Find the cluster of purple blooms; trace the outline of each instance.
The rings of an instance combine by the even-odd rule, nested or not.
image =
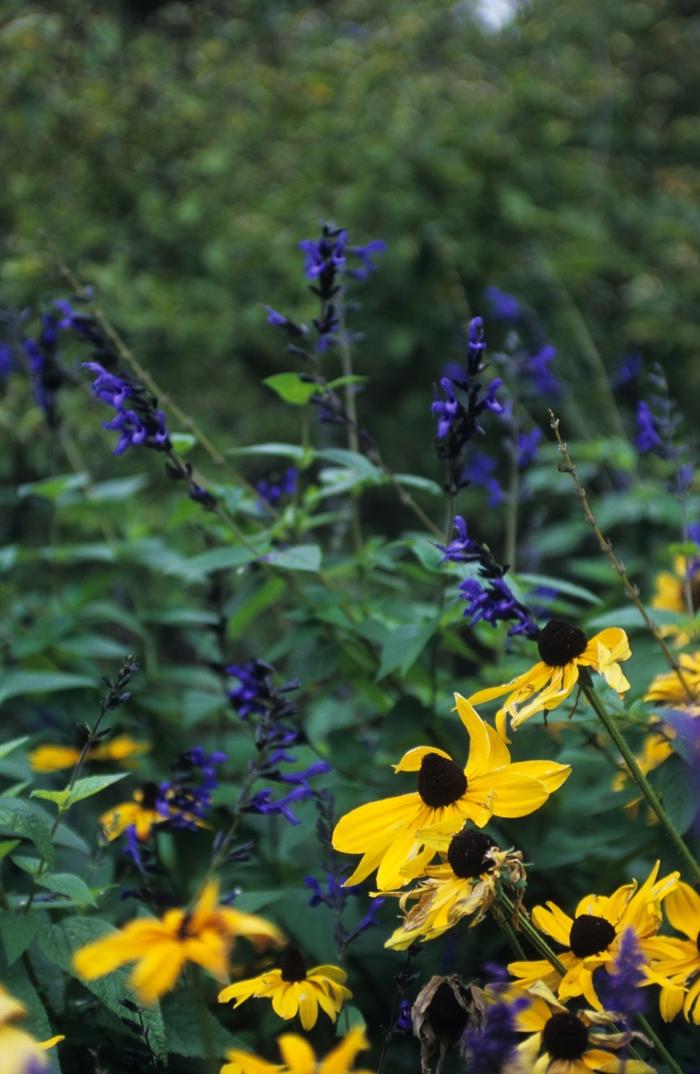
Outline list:
[[[54,429],[58,424],[58,412],[56,404],[57,392],[69,379],[60,362],[58,352],[60,319],[57,311],[52,310],[41,317],[41,331],[36,339],[28,338],[24,340],[23,345],[28,362],[29,370],[37,403],[45,413],[48,426]]]
[[[458,458],[467,443],[483,430],[478,421],[485,410],[501,414],[503,406],[495,396],[503,381],[496,377],[483,393],[481,382],[477,379],[486,367],[483,359],[486,348],[482,317],[475,317],[470,321],[468,332],[466,371],[460,376],[442,376],[440,386],[445,398],[440,398],[436,388],[436,397],[431,406],[432,413],[437,418],[436,435],[436,448],[439,457],[451,460]]]
[[[467,1068],[471,1074],[493,1074],[504,1069],[507,1063],[513,1059],[519,1038],[516,1026],[516,1016],[530,1004],[530,997],[520,997],[510,1002],[501,1000],[488,1007],[483,1025],[479,1028],[468,1027],[461,1038],[460,1049],[467,1062]]]
[[[194,747],[181,753],[174,767],[172,779],[160,783],[156,803],[156,810],[168,818],[168,826],[177,829],[187,829],[194,830],[197,826],[197,820],[202,820],[210,810],[212,792],[218,785],[216,766],[227,761],[227,755],[221,751],[215,751],[208,755],[201,747]]]
[[[312,907],[323,905],[329,908],[337,918],[342,913],[349,898],[353,896],[360,897],[365,895],[362,885],[343,886],[341,878],[331,872],[326,872],[325,891],[322,885],[314,876],[306,876],[304,882],[311,893],[308,904]],[[377,915],[385,900],[382,896],[370,900],[369,909],[352,929],[346,930],[343,926],[339,940],[339,946],[343,950],[369,928],[377,925]]]
[[[296,763],[297,758],[288,750],[301,741],[301,731],[291,723],[297,709],[285,695],[298,688],[298,682],[288,682],[279,687],[273,682],[274,668],[260,660],[252,660],[243,665],[231,665],[226,668],[226,673],[236,678],[240,684],[227,692],[232,704],[243,719],[256,715],[255,736],[258,758],[252,763],[256,779],[266,780],[292,788],[277,799],[273,788],[265,787],[251,794],[241,808],[246,812],[268,815],[281,814],[291,825],[298,825],[300,821],[291,808],[294,804],[309,800],[315,793],[309,783],[310,779],[330,771],[331,767],[326,761],[317,761],[301,771],[284,772],[282,766]]]
[[[295,467],[289,467],[282,475],[276,478],[262,478],[256,484],[256,489],[261,499],[271,506],[275,506],[286,496],[293,497],[297,489],[298,471]]]
[[[163,411],[158,409],[156,400],[145,392],[141,386],[108,371],[99,363],[90,361],[81,364],[96,376],[90,388],[97,399],[113,408],[116,412],[115,417],[102,425],[106,430],[118,431],[120,435],[112,454],[121,455],[131,446],[143,446],[160,451],[169,451],[171,446]]]
[[[617,1013],[627,1023],[636,1015],[643,1014],[646,1008],[646,997],[641,987],[646,979],[643,970],[645,960],[634,929],[629,927],[622,936],[617,957],[610,973],[601,967],[594,973],[594,985],[605,1010]]]
[[[454,527],[457,535],[449,545],[436,545],[443,554],[442,563],[477,564],[477,576],[465,579],[459,586],[460,595],[467,603],[464,615],[470,619],[470,626],[482,621],[495,625],[499,622],[508,622],[513,624],[509,630],[509,635],[524,635],[533,639],[539,634],[539,628],[530,609],[517,600],[505,580],[508,567],[498,564],[488,547],[469,536],[466,521],[462,516],[455,516]]]

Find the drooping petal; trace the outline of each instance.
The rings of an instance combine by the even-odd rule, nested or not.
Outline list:
[[[419,812],[422,803],[417,791],[402,795],[367,803],[352,810],[338,821],[333,833],[332,842],[334,849],[348,853],[364,853],[379,838],[390,843],[394,829],[409,825]]]
[[[555,903],[549,901],[543,906],[535,906],[532,911],[532,920],[537,927],[566,948],[569,947],[570,934],[573,923],[572,919],[561,910]]]
[[[408,750],[397,764],[392,766],[395,772],[416,772],[420,770],[423,758],[429,754],[436,754],[449,760],[453,760],[450,754],[439,748],[431,746],[420,746]]]
[[[318,1018],[318,1002],[316,992],[313,981],[307,980],[298,983],[297,989],[297,995],[300,1017],[302,1025],[305,1030],[309,1030],[315,1025]],[[335,1011],[332,1020],[335,1021]]]
[[[331,1050],[320,1065],[319,1074],[346,1074],[351,1068],[358,1053],[368,1048],[369,1044],[363,1027],[357,1026],[350,1030],[340,1043]]]
[[[515,818],[527,815],[541,806],[548,799],[548,792],[540,781],[513,773],[514,765],[509,768],[501,769],[475,780],[473,790],[477,791],[481,781],[488,781],[489,788],[494,793],[493,806],[494,816]]]
[[[183,947],[175,942],[161,943],[140,960],[131,975],[130,982],[145,1004],[153,1004],[164,994],[174,987],[184,963]]]
[[[307,1041],[299,1035],[293,1034],[284,1034],[278,1038],[278,1044],[282,1058],[292,1074],[314,1074],[316,1067],[316,1058],[313,1050]]]
[[[275,1013],[285,1020],[291,1019],[297,1012],[299,1008],[299,1004],[297,992],[296,982],[285,983],[283,982],[272,992],[272,1006]]]
[[[700,933],[700,895],[685,882],[679,882],[678,887],[667,896],[664,903],[664,907],[669,921],[672,926],[694,941]]]
[[[455,692],[455,703],[457,711],[469,737],[469,753],[465,773],[468,780],[495,766],[490,763],[491,747],[491,742],[486,724],[480,717],[469,700]]]

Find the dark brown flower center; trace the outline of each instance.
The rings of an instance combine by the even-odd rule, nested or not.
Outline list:
[[[541,630],[537,641],[538,649],[542,661],[549,666],[556,667],[565,666],[583,653],[587,645],[587,637],[580,628],[562,619],[554,618]]]
[[[438,1038],[454,1041],[458,1040],[466,1028],[468,1017],[467,1011],[461,1006],[449,984],[443,983],[436,991],[428,1010],[428,1015],[431,1027]]]
[[[544,1050],[554,1059],[561,1060],[579,1060],[586,1050],[588,1043],[588,1029],[576,1015],[562,1012],[552,1015],[546,1023],[542,1033],[542,1042]]]
[[[593,915],[584,914],[575,918],[570,931],[569,946],[576,957],[581,958],[600,953],[608,948],[614,939],[616,934],[614,927],[606,919]]]
[[[494,863],[485,857],[488,850],[497,845],[483,832],[465,829],[452,838],[447,851],[448,862],[456,876],[463,878],[475,877],[494,868]]]
[[[305,961],[298,949],[294,947],[289,947],[285,953],[281,967],[281,979],[286,982],[298,982],[306,979],[307,975]]]
[[[418,792],[424,803],[432,808],[437,808],[449,805],[460,799],[467,789],[467,780],[465,774],[454,761],[435,753],[428,753],[423,757],[418,775]]]
[[[140,801],[141,807],[145,810],[155,810],[159,792],[158,784],[150,781],[141,785],[140,792]]]

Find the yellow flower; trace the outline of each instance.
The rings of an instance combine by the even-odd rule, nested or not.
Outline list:
[[[700,701],[700,652],[679,654],[677,659],[683,676],[682,680],[674,670],[656,676],[652,682],[645,696],[644,701],[655,701],[670,705],[684,705],[691,701]],[[689,699],[686,687],[690,690],[691,696]]]
[[[592,1027],[601,1026],[613,1027],[613,1015],[583,1010],[572,1013],[559,1003],[549,989],[542,985],[532,990],[529,1005],[515,1015],[516,1030],[533,1034],[516,1049],[522,1066],[532,1074],[588,1074],[592,1071],[609,1073],[619,1071],[625,1074],[654,1074],[653,1069],[640,1060],[620,1059],[613,1052],[629,1044],[630,1034],[598,1032]]]
[[[427,845],[421,831],[437,824],[454,834],[469,820],[483,828],[493,816],[514,818],[524,816],[539,808],[570,774],[571,767],[546,760],[511,763],[509,751],[499,734],[482,720],[468,701],[456,693],[456,707],[470,740],[468,760],[463,770],[444,750],[429,746],[420,746],[408,751],[394,768],[395,772],[417,772],[418,791],[364,804],[340,819],[333,832],[332,843],[336,850],[363,856],[346,885],[359,883],[377,868],[377,885],[382,891],[400,887],[421,874],[436,851]]]
[[[143,1002],[150,1004],[174,987],[182,969],[187,962],[194,962],[210,972],[218,979],[225,980],[229,970],[229,952],[236,937],[247,936],[258,948],[270,943],[280,945],[284,938],[276,927],[262,918],[218,905],[218,884],[211,880],[204,888],[192,912],[179,909],[169,909],[161,919],[144,917],[134,920],[118,931],[79,949],[74,955],[73,962],[78,974],[88,980],[98,978],[129,962],[138,962],[129,981]]]
[[[79,748],[48,744],[37,747],[28,754],[29,763],[33,771],[40,773],[50,773],[71,767],[78,761],[81,752]],[[126,763],[133,757],[148,751],[151,747],[148,743],[136,741],[127,735],[120,735],[92,747],[87,754],[87,760],[106,762],[111,761]]]
[[[569,697],[578,681],[580,668],[589,667],[601,674],[615,691],[622,694],[631,687],[617,662],[630,658],[631,652],[626,633],[621,628],[608,628],[598,633],[589,641],[579,628],[561,619],[554,618],[540,632],[537,644],[541,660],[508,683],[478,691],[468,699],[475,705],[509,694],[508,698],[496,714],[496,720],[500,733],[505,734],[506,714],[511,716],[513,730],[539,712],[555,709]]]
[[[384,945],[388,948],[404,950],[417,940],[427,941],[438,937],[466,916],[474,915],[473,925],[478,924],[495,901],[498,884],[507,881],[514,884],[525,875],[521,854],[500,850],[485,833],[466,828],[462,832],[452,836],[446,848],[447,861],[440,865],[427,867],[427,879],[420,881],[416,887],[406,892],[390,892],[382,893],[398,897],[400,909],[405,914],[404,921]],[[414,899],[419,901],[407,912],[407,904]]]
[[[332,965],[318,965],[307,971],[304,959],[296,948],[290,947],[286,952],[280,968],[267,971],[256,977],[231,984],[219,993],[218,998],[222,1003],[234,1000],[234,1009],[250,998],[271,998],[273,1011],[287,1021],[299,1013],[303,1028],[308,1030],[316,1024],[319,1006],[334,1022],[346,999],[350,998],[352,994],[344,985],[348,975],[340,968]]]
[[[138,840],[146,840],[154,827],[167,821],[168,817],[156,809],[159,789],[155,782],[147,782],[135,790],[131,801],[122,802],[99,816],[99,822],[104,838],[111,842],[117,838],[130,826],[134,826]]]
[[[319,1061],[309,1043],[303,1038],[294,1034],[285,1034],[278,1038],[278,1044],[285,1065],[270,1063],[248,1053],[235,1050],[227,1052],[227,1057],[230,1061],[221,1068],[220,1074],[353,1074],[353,1065],[357,1054],[369,1047],[363,1027],[355,1027],[349,1031],[336,1047],[331,1050],[324,1059]],[[356,1070],[354,1074],[373,1074],[367,1070]]]
[[[657,575],[655,583],[655,592],[651,600],[651,607],[673,612],[688,617],[689,613],[686,597],[686,578],[688,563],[685,557],[679,556],[674,560],[674,572],[664,571]],[[673,638],[679,646],[684,646],[693,640],[696,632],[673,624],[666,624],[660,627],[661,634]],[[700,609],[700,575],[695,569],[691,569],[690,588],[693,615]]]
[[[641,753],[635,756],[641,772],[646,775],[661,765],[673,752],[673,747],[670,740],[676,732],[670,727],[667,731],[648,734],[643,741]],[[625,767],[619,770],[612,781],[612,789],[616,791],[624,790],[629,780],[629,770]],[[642,797],[638,796],[626,804],[625,809],[636,814],[636,809]]]
[[[648,950],[653,960],[653,968],[664,977],[669,979],[671,984],[661,985],[660,1010],[664,1020],[669,1021],[677,1015],[682,1007],[685,1019],[700,1024],[700,895],[686,883],[680,882],[677,888],[666,899],[664,906],[668,919],[672,926],[688,938],[684,940],[675,937],[659,936],[649,941]],[[685,989],[686,981],[690,984],[686,995]]]
[[[583,995],[594,1008],[602,1010],[593,982],[594,971],[602,965],[611,973],[618,953],[620,942],[625,931],[633,928],[642,954],[647,957],[647,943],[656,933],[661,923],[660,903],[678,886],[679,873],[675,871],[657,881],[660,864],[658,860],[640,888],[635,880],[620,887],[610,896],[589,895],[579,900],[573,920],[552,902],[533,908],[532,919],[536,926],[567,950],[557,955],[565,970],[563,977],[545,960],[522,961],[509,964],[508,969],[518,979],[518,985],[527,988],[541,980],[549,987],[558,987],[558,995],[562,999]],[[663,979],[645,963],[640,967],[645,976],[645,984],[662,983]]]
[[[66,1038],[62,1035],[57,1035],[43,1042],[39,1042],[27,1032],[16,1027],[13,1022],[26,1016],[26,1008],[0,985],[0,1071],[4,1074],[27,1074],[29,1070],[39,1072],[49,1069],[43,1052]]]

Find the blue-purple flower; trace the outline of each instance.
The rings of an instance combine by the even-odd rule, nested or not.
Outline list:
[[[540,428],[536,426],[526,433],[520,433],[518,436],[517,451],[517,462],[519,469],[525,469],[533,463],[536,457],[538,448],[542,438],[542,432]]]
[[[142,446],[161,451],[170,451],[171,445],[163,412],[157,408],[156,400],[145,391],[142,386],[108,371],[99,362],[83,362],[83,366],[96,375],[91,388],[96,398],[117,411],[115,417],[102,425],[105,429],[119,432],[120,436],[112,454],[121,455],[131,446]]]
[[[508,322],[515,321],[520,317],[521,311],[520,304],[516,297],[506,292],[495,286],[490,286],[485,289],[485,296],[492,312],[493,316],[500,320]]]
[[[256,489],[262,500],[273,506],[279,503],[282,498],[286,496],[293,497],[296,491],[298,478],[298,469],[290,466],[280,477],[262,478],[256,484]]]
[[[516,1016],[531,1003],[529,997],[521,997],[511,1002],[499,1001],[487,1008],[484,1022],[481,1028],[467,1028],[462,1037],[461,1048],[470,1074],[498,1074],[514,1056],[518,1040],[518,1031],[516,1027]]]
[[[495,459],[484,452],[477,451],[472,454],[461,475],[460,484],[471,484],[484,488],[488,494],[488,503],[489,507],[495,507],[502,503],[504,498],[503,490],[495,475],[497,464]]]
[[[627,1021],[646,1010],[646,1002],[642,987],[645,982],[644,964],[645,958],[639,944],[635,929],[627,928],[622,936],[612,972],[608,973],[602,967],[595,972],[594,984],[599,998],[605,1009],[623,1016]]]
[[[175,829],[196,829],[198,821],[204,818],[211,806],[212,791],[219,785],[215,767],[227,761],[227,755],[221,751],[214,751],[209,755],[200,747],[195,747],[181,753],[175,765],[172,779],[159,784],[156,809],[168,819],[168,826]]]

